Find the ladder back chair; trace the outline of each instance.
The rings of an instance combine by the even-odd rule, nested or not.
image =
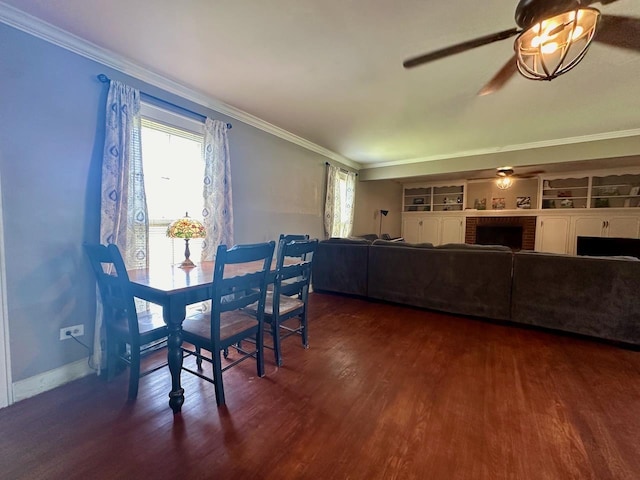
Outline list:
[[[278,248],[279,252],[276,261],[276,270],[273,291],[268,291],[265,305],[264,320],[269,325],[273,346],[274,353],[275,361],[278,366],[283,365],[281,346],[281,340],[293,335],[300,335],[303,347],[308,349],[308,322],[307,313],[308,293],[311,275],[313,256],[318,244],[318,240],[294,240],[287,243],[283,238]],[[290,319],[298,318],[297,326],[291,325]]]
[[[158,364],[141,373],[141,359],[146,355],[165,347],[168,333],[161,312],[136,312],[135,298],[131,293],[129,279],[123,258],[117,245],[84,244],[84,248],[95,275],[103,307],[103,323],[106,335],[107,379],[111,380],[115,374],[120,362],[129,366],[129,379],[128,398],[132,400],[137,398],[139,379],[167,365],[167,363]]]
[[[210,312],[201,312],[187,317],[183,323],[183,341],[195,346],[193,350],[183,346],[183,354],[196,356],[197,371],[183,365],[184,370],[214,384],[217,406],[225,405],[225,397],[222,377],[222,373],[241,362],[252,357],[256,359],[258,377],[264,376],[263,348],[263,320],[267,281],[276,242],[271,241],[267,243],[244,245],[236,245],[228,250],[224,244],[218,247],[216,255],[212,287],[212,303]],[[232,345],[240,357],[223,366],[220,352],[226,352]],[[210,378],[202,373],[202,360],[212,364],[213,374]],[[246,311],[246,306],[257,304],[257,316]],[[243,349],[240,345],[242,340],[249,340],[250,349]],[[211,359],[202,354],[203,349],[211,353]]]

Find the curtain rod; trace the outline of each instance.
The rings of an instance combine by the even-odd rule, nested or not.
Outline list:
[[[148,94],[144,92],[139,92],[146,97],[154,100],[158,102],[162,103],[189,113],[196,116],[204,121],[207,117],[206,116],[188,109],[152,95]],[[96,76],[100,82],[105,83],[110,82],[110,79],[104,74],[100,74]],[[232,130],[232,124],[227,122],[227,128]]]
[[[358,175],[358,173],[356,172],[351,172],[350,170],[343,168],[337,167],[342,171],[348,173],[354,173],[357,177]],[[331,164],[329,162],[325,162],[325,165],[330,166]]]

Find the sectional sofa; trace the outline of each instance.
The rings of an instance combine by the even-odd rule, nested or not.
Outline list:
[[[633,257],[590,257],[550,254],[525,251],[513,252],[508,247],[460,244],[434,245],[359,239],[329,239],[319,243],[315,258],[312,281],[314,290],[347,294],[457,314],[538,326],[640,346],[640,260]]]

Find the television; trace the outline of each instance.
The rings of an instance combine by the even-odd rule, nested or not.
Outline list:
[[[633,256],[640,259],[640,239],[626,238],[593,237],[583,236],[577,236],[577,255],[596,256]]]

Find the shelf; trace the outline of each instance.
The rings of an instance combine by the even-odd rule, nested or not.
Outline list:
[[[577,189],[575,190],[582,189],[588,189],[588,186],[569,186],[567,187],[557,187],[543,188],[543,191],[557,191],[555,190],[561,191],[571,189]]]

